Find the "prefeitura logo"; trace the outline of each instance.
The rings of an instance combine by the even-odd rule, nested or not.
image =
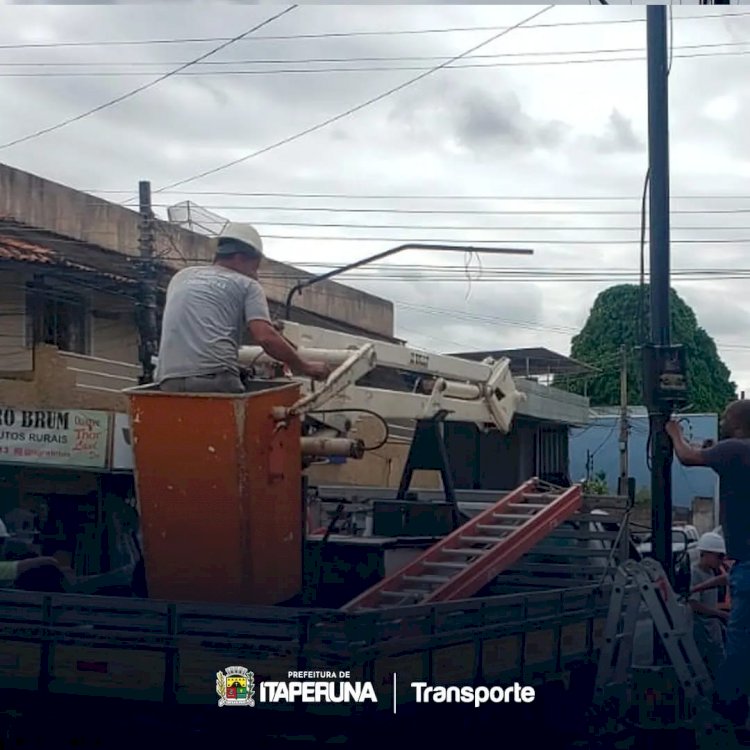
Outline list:
[[[218,702],[219,707],[236,705],[241,706],[255,706],[254,695],[255,688],[254,681],[254,673],[241,666],[229,666],[224,671],[216,672],[216,691],[220,698]]]

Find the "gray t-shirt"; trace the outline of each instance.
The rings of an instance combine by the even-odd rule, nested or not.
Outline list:
[[[185,268],[176,273],[170,281],[162,322],[162,333],[155,379],[158,384],[169,378],[188,377],[218,373],[224,371],[239,374],[238,351],[246,325],[252,320],[270,320],[268,305],[263,289],[257,281],[232,270],[216,265]]]
[[[700,646],[702,641],[706,641],[717,646],[723,644],[723,637],[720,619],[693,612],[693,619],[695,634]],[[703,604],[714,609],[718,609],[718,588],[713,588],[704,591],[690,594],[690,600]],[[691,588],[714,577],[719,574],[704,570],[697,565],[693,565],[691,572]]]
[[[723,439],[712,447],[703,451],[704,463],[719,475],[720,483],[720,518],[726,545],[727,556],[738,561],[750,561],[750,439]]]

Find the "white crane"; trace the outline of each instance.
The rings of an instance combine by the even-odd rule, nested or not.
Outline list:
[[[339,414],[321,414],[320,421],[341,431],[356,423],[363,410],[374,412],[384,419],[417,420],[438,417],[450,421],[472,422],[484,430],[495,428],[504,433],[509,432],[514,414],[526,397],[516,387],[508,359],[477,362],[315,327],[283,322],[283,334],[305,359],[325,362],[335,368],[325,383],[317,386],[307,378],[296,378],[303,383],[303,397],[289,410],[299,415],[315,415],[316,411],[341,410]],[[413,390],[396,390],[358,385],[358,381],[377,368],[416,375]],[[272,377],[279,364],[258,347],[241,347],[239,354],[241,364],[261,376]]]

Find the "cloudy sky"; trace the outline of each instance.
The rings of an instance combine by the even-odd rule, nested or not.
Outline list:
[[[166,207],[188,199],[228,218],[254,222],[266,238],[269,256],[314,270],[353,261],[408,241],[534,249],[533,257],[410,253],[350,275],[350,284],[394,300],[398,334],[418,346],[440,351],[545,345],[564,354],[598,293],[612,283],[636,280],[639,266],[639,205],[648,160],[644,7],[631,4],[546,6],[434,5],[388,6],[303,4],[238,41],[227,43],[290,5],[192,2],[157,5],[0,5],[0,161],[120,203],[132,197],[141,178],[151,180],[157,212],[164,217]],[[674,285],[716,341],[740,388],[750,387],[750,302],[745,255],[750,247],[750,145],[743,135],[750,112],[750,9],[702,7],[695,3],[674,6],[670,93],[672,220]],[[141,87],[225,44],[218,52],[133,96],[60,128],[50,128]],[[470,50],[474,50],[446,68],[429,71]]]

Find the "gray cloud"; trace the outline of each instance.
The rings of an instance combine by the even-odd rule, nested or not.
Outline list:
[[[508,148],[523,149],[523,153],[537,149],[554,149],[561,144],[568,129],[562,122],[536,120],[524,112],[518,95],[512,91],[497,93],[474,85],[464,86],[460,83],[447,89],[439,83],[430,83],[401,107],[393,107],[389,118],[397,127],[401,125],[419,149],[439,147],[449,151],[455,144],[469,151],[476,157],[485,158],[489,155],[506,154]]]
[[[499,146],[515,146],[533,148],[553,149],[561,144],[565,130],[564,124],[557,122],[537,122],[523,112],[517,93],[508,94],[502,101],[499,97],[488,97],[487,92],[474,89],[465,93],[457,103],[456,128],[459,140],[475,150],[486,149],[494,149]]]
[[[596,148],[603,153],[634,152],[643,152],[647,145],[636,133],[631,119],[625,116],[617,109],[613,109],[604,134],[596,138]]]
[[[643,8],[592,8],[580,6],[553,9],[540,22],[570,24],[514,31],[481,50],[481,54],[512,56],[476,58],[469,68],[442,71],[321,131],[179,189],[185,194],[154,194],[158,205],[192,199],[228,217],[254,221],[267,238],[270,256],[292,262],[341,264],[410,239],[468,243],[480,241],[534,248],[534,258],[484,259],[485,281],[467,281],[437,282],[429,272],[418,282],[355,278],[349,283],[396,300],[400,333],[435,350],[458,349],[451,341],[479,348],[543,345],[566,352],[570,337],[607,281],[548,281],[487,280],[490,268],[611,273],[611,284],[639,268],[639,201],[647,166],[645,62],[538,65],[583,50],[644,48],[645,24],[574,25],[598,20],[643,19]],[[361,4],[320,7],[307,3],[252,38],[225,49],[211,61],[233,64],[196,67],[122,103],[38,139],[0,151],[0,160],[80,189],[132,191],[105,195],[119,201],[134,194],[139,179],[151,179],[154,189],[252,153],[356,105],[489,38],[493,30],[400,35],[393,30],[509,26],[530,13],[524,8],[456,4],[389,6],[387,12]],[[677,48],[670,78],[670,150],[672,177],[673,268],[744,268],[747,253],[748,201],[740,197],[694,201],[679,195],[747,196],[747,56],[681,57]],[[177,44],[0,50],[0,96],[14,108],[0,123],[0,143],[55,123],[122,94],[211,49],[218,41]],[[230,37],[266,18],[272,10],[254,3],[194,4],[188,13],[176,12],[175,3],[141,6],[136,14],[122,4],[1,6],[2,43]],[[675,285],[719,344],[743,346],[748,322],[742,281],[686,282],[675,276]],[[674,42],[677,46],[742,41],[745,19],[680,21],[698,10],[674,7]],[[494,199],[317,198],[284,196],[205,195],[202,191],[402,196],[502,196]],[[750,382],[750,352],[730,347],[723,354],[740,385]],[[403,263],[462,266],[462,256],[404,257]],[[721,122],[709,101],[738,98],[737,110]],[[138,72],[138,76],[50,77],[53,72]],[[317,34],[380,31],[385,35],[308,37]],[[309,63],[308,60],[372,58],[358,63]],[[7,77],[8,72],[42,72],[48,77]],[[695,214],[713,206],[739,213]],[[733,315],[720,311],[719,301],[731,300]],[[291,240],[273,235],[341,239]],[[355,212],[354,208],[382,209],[383,213]],[[277,64],[247,64],[259,60],[284,60]],[[25,70],[17,63],[45,63]],[[366,69],[333,72],[338,67]]]

